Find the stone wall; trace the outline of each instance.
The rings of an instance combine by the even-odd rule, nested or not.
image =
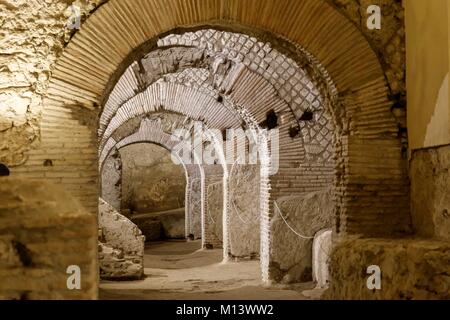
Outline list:
[[[99,210],[99,230],[100,234],[99,253],[99,257],[100,277],[106,279],[139,279],[143,276],[144,270],[143,260],[144,256],[144,245],[145,239],[138,227],[125,217],[118,212],[110,205],[102,199],[100,199]]]
[[[377,53],[385,71],[389,85],[393,95],[400,95],[404,96],[406,92],[406,83],[405,30],[405,19],[404,8],[401,0],[329,0],[329,2],[336,6],[344,15],[352,21],[365,36]],[[367,27],[367,17],[368,19],[367,8],[372,5],[376,5],[380,6],[382,15],[382,30],[369,30]],[[403,114],[403,120],[405,120],[406,114]]]
[[[186,236],[193,236],[194,239],[200,239],[202,236],[202,209],[203,205],[202,188],[202,179],[199,166],[187,166],[189,180],[188,183],[186,203],[187,216],[186,219]]]
[[[81,204],[60,188],[44,182],[28,181],[2,177],[0,183],[0,299],[97,299],[98,270],[97,261],[97,225],[95,217],[84,209]],[[72,284],[77,282],[69,279],[72,274],[67,273],[69,266],[78,266],[80,270],[79,278],[81,287],[70,291],[67,283]]]
[[[276,237],[277,241],[272,243],[270,266],[271,273],[275,280],[287,283],[294,282],[304,282],[312,280],[312,246],[314,237],[317,232],[323,229],[332,228],[333,222],[334,202],[333,204],[331,189],[304,194],[303,196],[295,196],[280,198],[274,204],[274,216],[271,222],[271,236]]]
[[[145,236],[147,241],[157,241],[167,239],[186,239],[186,226],[185,222],[186,212],[184,208],[155,213],[141,214],[134,215],[130,218],[142,231]]]
[[[7,0],[0,3],[0,63],[1,67],[0,72],[0,161],[10,166],[17,166],[25,163],[27,159],[26,151],[32,146],[39,144],[41,119],[43,104],[43,99],[55,62],[62,53],[66,44],[69,42],[74,31],[65,27],[71,14],[70,1],[54,0],[41,2],[21,0],[17,1]],[[102,0],[78,0],[72,2],[80,8],[83,22],[98,5],[106,1]]]
[[[229,239],[229,253],[231,257],[238,258],[257,258],[260,254],[260,201],[259,197],[248,195],[255,194],[259,194],[260,176],[260,167],[256,165],[236,165],[230,173],[228,185],[228,191]]]
[[[221,248],[223,240],[223,180],[216,181],[207,183],[206,201],[205,216],[205,233],[204,246],[211,246],[215,248]]]
[[[404,239],[400,240],[384,239],[349,239],[338,244],[333,251],[331,262],[331,285],[324,298],[339,299],[366,299],[375,300],[394,299],[407,300],[450,299],[450,243],[434,240],[420,240]],[[367,282],[370,276],[367,272],[368,267],[373,265],[380,267],[381,275],[381,290],[372,290],[367,287]]]
[[[413,152],[410,164],[411,188],[412,212],[413,227],[415,232],[420,236],[425,237],[433,237],[450,240],[450,145],[444,147],[440,147],[417,150]]]
[[[203,242],[203,246],[207,248],[223,248],[223,241],[225,240],[223,236],[224,224],[223,216],[224,208],[224,199],[223,176],[223,167],[216,165],[218,166],[205,166],[204,171],[205,175],[204,188],[205,191],[203,221],[204,225]]]
[[[131,212],[140,213],[147,213],[158,212],[176,209],[184,207],[186,192],[186,174],[184,168],[180,165],[175,165],[172,160],[169,151],[161,147],[155,145],[143,143],[139,143],[125,147],[120,150],[122,161],[122,209],[130,209]]]
[[[42,98],[48,86],[48,81],[56,60],[60,57],[75,30],[65,28],[71,14],[69,1],[55,0],[38,3],[23,0],[19,1],[5,0],[0,5],[0,21],[5,21],[2,26],[1,57],[6,66],[0,73],[0,87],[2,91],[0,98],[2,109],[0,109],[0,133],[2,145],[0,145],[0,161],[11,166],[23,164],[27,160],[26,152],[31,146],[38,143],[40,136],[40,122],[42,110]],[[399,1],[385,0],[364,1],[350,0],[328,0],[334,5],[363,32],[378,53],[387,73],[390,85],[394,92],[404,92],[404,39],[403,8]],[[366,8],[371,4],[380,4],[383,12],[383,32],[367,30],[364,17]],[[97,7],[108,1],[102,0],[77,0],[72,3],[80,7],[83,23]]]
[[[109,204],[114,208],[120,212],[122,203],[122,161],[118,150],[113,150],[109,156],[105,160],[100,172],[101,176],[101,180],[100,184],[101,188],[101,197]]]
[[[220,7],[208,2],[192,2],[193,13],[185,10],[191,5],[182,6],[176,1],[169,2],[176,12],[171,19],[156,19],[155,25],[138,25],[133,22],[152,15],[159,2],[147,2],[148,6],[143,10],[140,2],[110,1],[111,10],[101,10],[71,44],[54,72],[46,103],[46,116],[41,128],[47,134],[39,150],[30,152],[28,161],[25,166],[13,170],[13,174],[20,174],[33,179],[50,179],[62,185],[94,212],[97,208],[98,192],[97,188],[96,115],[115,73],[129,54],[152,36],[184,23],[196,23],[192,17],[198,17],[199,21],[207,21],[221,17],[238,24],[251,25],[289,36],[292,41],[304,46],[321,62],[325,63],[330,76],[342,90],[335,112],[344,135],[336,143],[342,147],[337,150],[338,183],[336,189],[337,210],[342,216],[339,222],[340,231],[351,233],[368,233],[381,230],[387,233],[409,224],[404,218],[408,213],[407,181],[401,156],[404,148],[397,137],[405,131],[390,121],[389,106],[391,99],[386,98],[395,86],[393,80],[389,80],[391,91],[384,87],[384,73],[379,70],[377,60],[372,51],[375,36],[366,34],[369,44],[357,33],[358,29],[365,33],[365,22],[362,18],[367,2],[349,1],[336,1],[340,11],[352,19],[357,28],[353,30],[351,24],[320,1],[291,1],[292,10],[285,13],[276,1],[261,1],[257,3],[261,15],[256,17],[249,10],[248,15],[239,13],[247,10],[246,2],[230,0]],[[333,173],[333,164],[329,165],[325,176],[320,175],[302,176],[298,158],[298,150],[294,147],[284,153],[289,159],[281,171],[273,186],[274,201],[278,196],[307,191],[302,184],[289,177],[295,170],[299,179],[316,189],[328,185]],[[123,19],[123,24],[117,25],[112,22],[117,19],[112,13],[131,15],[132,19]],[[393,46],[378,50],[380,58],[388,58]],[[26,6],[18,9],[7,0],[8,14],[17,10],[26,12]],[[289,143],[290,128],[284,123],[284,141]],[[108,34],[101,31],[105,21],[112,21]],[[386,8],[392,8],[398,1],[382,1]],[[7,156],[18,154],[8,144],[6,148]],[[388,199],[396,205],[388,206],[385,201],[386,193],[393,195]],[[317,19],[317,23],[311,25],[303,23],[306,19]],[[403,40],[393,37],[393,42],[401,48]],[[366,175],[360,172],[369,166],[373,166]],[[379,161],[380,154],[387,154],[386,161]],[[361,218],[360,211],[365,207],[370,207]],[[389,219],[377,219],[382,212]],[[27,141],[23,148],[30,147]],[[285,30],[285,26],[291,26],[290,30]],[[268,227],[265,234],[271,233]],[[394,27],[395,32],[402,29]],[[283,189],[284,194],[276,192]]]

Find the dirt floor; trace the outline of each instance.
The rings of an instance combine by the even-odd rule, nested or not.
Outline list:
[[[320,298],[321,290],[313,290],[313,283],[308,283],[291,286],[285,286],[267,287],[262,285],[259,265],[259,261],[222,262],[222,250],[200,250],[200,241],[187,242],[183,241],[153,242],[146,247],[144,264],[146,278],[139,281],[126,281],[122,282],[102,281],[100,285],[100,299],[125,299],[180,300],[273,300],[298,300],[315,299]]]

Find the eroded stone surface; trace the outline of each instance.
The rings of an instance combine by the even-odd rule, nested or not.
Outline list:
[[[186,174],[182,165],[177,165],[172,161],[170,152],[162,147],[148,143],[140,143],[125,147],[120,150],[123,165],[122,180],[122,198],[123,208],[128,208],[132,211],[140,214],[165,211],[176,209],[183,207],[185,202]]]
[[[245,165],[236,165],[230,174],[228,199],[229,203],[228,207],[229,213],[229,232],[230,254],[232,257],[243,258],[254,258],[259,257],[260,245],[260,201],[258,196],[248,196],[254,194],[259,194],[260,174],[260,170],[259,166]]]
[[[211,245],[216,248],[220,248],[223,240],[223,182],[220,177],[214,180],[218,180],[207,185],[206,204],[206,212],[204,217],[205,223],[205,243]]]
[[[410,167],[411,183],[411,192],[412,210],[413,226],[415,230],[419,235],[429,237],[435,237],[450,240],[450,174],[449,170],[450,166],[450,146],[439,147],[416,151],[413,153]]]
[[[120,154],[117,150],[113,150],[104,162],[104,163],[101,169],[101,196],[104,200],[118,211],[121,212],[122,196],[122,162]]]
[[[0,3],[0,62],[1,66],[0,75],[0,161],[12,166],[23,164],[27,159],[25,153],[40,137],[40,124],[43,105],[42,99],[47,89],[50,76],[56,61],[63,51],[65,45],[75,30],[69,30],[66,26],[72,13],[69,7],[72,3],[79,7],[82,21],[100,4],[105,0],[78,0],[73,2],[58,0],[50,0],[41,2],[18,0],[20,1],[6,0]]]
[[[331,280],[330,289],[325,293],[325,298],[338,299],[414,299],[420,300],[437,299],[450,299],[450,245],[449,241],[400,239],[347,239],[337,244],[331,258]],[[381,290],[369,290],[367,286],[367,268],[372,265],[380,266],[381,272]]]
[[[274,278],[279,281],[288,282],[301,282],[312,280],[312,247],[314,235],[319,231],[323,229],[332,227],[332,221],[334,206],[332,199],[332,194],[330,188],[323,191],[309,193],[302,196],[295,196],[282,198],[277,200],[275,206],[275,214],[271,223],[272,236],[278,240],[272,244],[271,252],[273,257],[270,263],[270,270]]]
[[[67,193],[60,188],[42,181],[30,181],[1,177],[0,183],[0,299],[95,299],[97,295],[98,270],[97,265],[97,230],[95,216],[91,214]],[[79,266],[82,272],[81,283],[81,290],[67,290],[67,268],[73,265]]]
[[[196,239],[200,239],[202,236],[202,201],[201,178],[200,173],[198,169],[194,171],[190,171],[189,176],[188,197],[186,203],[186,207],[188,211],[187,216],[189,220],[187,234],[188,236],[191,235]]]
[[[334,4],[353,22],[356,24],[361,31],[369,40],[380,56],[391,88],[395,94],[404,94],[406,90],[405,77],[406,64],[405,49],[405,38],[404,9],[401,1],[383,0],[329,0]],[[367,17],[368,19],[367,8],[372,5],[376,5],[380,6],[382,17],[382,33],[378,30],[369,30],[367,27]]]
[[[135,278],[140,279],[143,275],[143,265],[144,245],[145,239],[138,227],[125,217],[120,214],[111,206],[102,199],[100,199],[99,210],[99,221],[100,237],[99,252],[100,274],[102,278],[116,279],[127,278]]]

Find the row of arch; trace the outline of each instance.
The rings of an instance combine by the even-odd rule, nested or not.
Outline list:
[[[156,141],[172,150],[169,140],[175,128],[183,128],[192,133],[192,122],[200,121],[208,128],[221,131],[234,128],[252,129],[260,133],[265,129],[279,130],[279,169],[272,176],[269,167],[276,160],[267,143],[263,144],[259,178],[258,209],[261,266],[263,280],[279,279],[278,273],[289,273],[296,263],[283,261],[280,253],[273,254],[274,247],[291,255],[290,248],[277,248],[278,236],[274,224],[274,201],[281,197],[305,193],[333,185],[335,209],[335,231],[341,236],[356,234],[367,236],[392,234],[409,230],[407,179],[396,122],[390,111],[389,92],[380,63],[369,44],[358,30],[325,0],[184,0],[132,0],[128,1],[110,0],[96,11],[85,23],[69,44],[55,67],[46,98],[42,129],[42,149],[50,148],[62,130],[90,139],[90,148],[94,151],[90,160],[77,165],[79,170],[87,170],[98,178],[98,170],[113,149],[141,137],[143,141]],[[230,203],[228,197],[231,164],[222,161],[224,192],[223,224],[225,258],[229,256]],[[84,187],[81,182],[69,184],[74,194],[87,203],[93,203],[95,195],[93,187]],[[77,159],[78,147],[65,147],[64,160]],[[64,170],[56,165],[49,177],[65,181]],[[99,115],[98,121],[85,121],[85,115]],[[214,147],[219,151],[221,143],[217,140]]]

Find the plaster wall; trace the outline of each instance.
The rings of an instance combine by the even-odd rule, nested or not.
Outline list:
[[[423,1],[419,0],[405,0],[406,22],[407,81],[409,146],[413,150],[428,147],[450,144],[449,98],[448,94],[449,86],[448,80],[449,68],[449,10],[450,1],[446,0]]]

